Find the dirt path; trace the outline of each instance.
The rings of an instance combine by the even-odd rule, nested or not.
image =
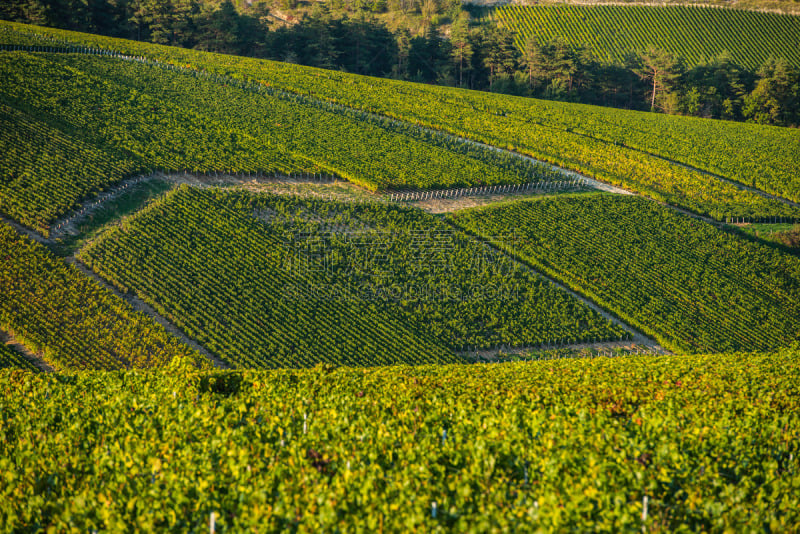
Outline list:
[[[280,192],[281,188],[291,185],[302,186],[306,189],[318,187],[322,189],[328,188],[331,190],[319,195],[333,197],[346,183],[354,189],[359,189],[354,185],[331,178],[321,180],[283,175],[265,176],[250,174],[244,176],[221,173],[208,174],[182,173],[163,173],[159,172],[130,178],[116,184],[94,197],[83,202],[80,207],[52,224],[49,239],[37,234],[35,239],[48,245],[67,235],[75,236],[80,234],[79,225],[99,209],[146,181],[159,180],[172,183],[176,185],[185,184],[195,187],[243,188],[256,192]],[[25,230],[22,226],[16,225],[20,229]],[[9,224],[15,224],[9,220]]]
[[[26,227],[12,220],[6,218],[0,215],[0,221],[10,226],[15,229],[17,233],[25,235],[37,242],[47,245],[52,244],[52,240],[45,237],[37,232]]]
[[[504,193],[487,195],[465,196],[454,198],[439,198],[405,202],[407,204],[418,208],[432,214],[441,214],[503,202],[512,198],[523,199],[555,194],[560,194],[587,190],[584,188],[576,187],[571,189],[563,189],[555,193],[551,191],[530,191],[519,193]]]
[[[229,369],[231,366],[210,352],[201,345],[190,338],[176,326],[165,318],[155,310],[147,303],[142,300],[137,296],[120,292],[118,289],[99,276],[87,266],[75,257],[69,257],[64,260],[73,265],[85,275],[99,283],[102,286],[130,304],[134,309],[147,315],[184,343],[197,351],[208,359],[215,366],[222,369]]]
[[[41,354],[30,351],[26,346],[21,343],[9,332],[0,329],[0,343],[8,345],[13,349],[22,354],[22,356],[41,371],[46,372],[54,372],[55,370],[50,364],[46,362]]]
[[[129,178],[117,183],[113,186],[100,193],[96,196],[83,202],[80,207],[65,217],[56,221],[51,225],[49,242],[54,242],[58,239],[66,235],[79,235],[78,227],[81,222],[107,203],[115,199],[140,183],[154,179],[157,175],[141,175],[135,177]]]
[[[647,347],[659,353],[668,353],[656,340],[652,339],[606,310],[589,298],[575,291],[564,284],[539,271],[517,256],[500,249],[486,241],[485,245],[514,261],[517,265],[542,279],[546,280],[568,293],[611,322],[623,328],[633,334],[633,339],[619,342]],[[449,221],[444,220],[445,224],[449,224],[452,228],[470,235],[475,235],[463,229]],[[569,348],[574,347],[579,348],[590,345],[583,343],[578,344],[560,346],[557,348]],[[597,343],[597,347],[607,347],[614,346],[614,343]],[[488,352],[497,353],[501,349],[493,349]],[[531,347],[526,350],[530,350],[536,347]]]
[[[462,353],[461,356],[479,362],[494,362],[505,361],[501,356],[522,356],[533,353],[551,351],[567,351],[574,354],[565,357],[594,357],[609,356],[617,354],[647,354],[652,355],[669,353],[656,345],[643,345],[630,340],[618,342],[586,343],[559,345],[532,346],[509,348],[500,348]]]

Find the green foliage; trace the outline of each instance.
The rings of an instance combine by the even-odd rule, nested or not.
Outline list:
[[[59,216],[77,205],[78,201],[95,194],[105,186],[117,181],[134,170],[132,162],[86,143],[79,135],[66,134],[25,113],[13,109],[0,103],[0,143],[3,147],[3,156],[0,160],[0,211],[20,222],[47,235],[50,223]]]
[[[21,354],[8,345],[1,341],[0,342],[0,369],[7,368],[14,368],[23,369],[31,371],[39,371],[36,367]]]
[[[654,46],[683,57],[691,64],[699,64],[712,59],[724,51],[729,52],[735,62],[754,71],[771,56],[786,58],[793,65],[800,68],[800,50],[797,45],[797,36],[800,32],[800,21],[797,16],[729,9],[717,9],[695,6],[621,6],[617,5],[583,6],[572,5],[542,6],[507,5],[498,7],[495,14],[498,21],[516,33],[518,47],[522,50],[528,36],[535,35],[543,42],[558,37],[573,45],[588,46],[601,58],[610,62],[624,63],[629,54]]]
[[[120,369],[162,367],[176,358],[194,367],[204,368],[210,366],[201,356],[184,345],[143,313],[136,312],[124,301],[51,253],[41,245],[25,237],[21,237],[9,226],[0,223],[0,328],[13,333],[16,339],[32,352],[41,354],[44,360],[55,368],[65,370],[88,369]]]
[[[391,187],[439,187],[528,182],[555,176],[548,168],[483,147],[466,144],[413,126],[269,91],[263,84],[244,88],[227,80],[198,77],[195,71],[177,71],[118,59],[64,55],[35,56],[23,53],[5,53],[1,68],[0,99],[58,129],[109,152],[137,162],[139,168],[188,169],[198,171],[261,172],[316,171],[325,169],[371,189]],[[66,210],[85,190],[67,191],[63,202],[43,205],[28,198],[44,186],[61,192],[58,184],[70,179],[42,158],[27,157],[26,177],[37,186],[32,190],[14,176],[20,164],[13,159],[7,162],[12,180],[6,185],[7,201],[23,221],[35,218],[37,228]],[[54,138],[55,150],[50,150],[47,136],[18,134],[13,140],[21,152],[43,152],[51,158],[59,153],[58,136]],[[120,172],[89,183],[102,185],[119,179]],[[68,164],[78,165],[78,157]]]
[[[518,151],[644,193],[656,199],[721,219],[727,216],[800,216],[798,209],[762,197],[700,172],[665,160],[672,160],[800,202],[798,131],[790,129],[628,111],[507,96],[366,77],[275,62],[213,54],[59,30],[36,28],[45,44],[57,39],[145,56],[175,65],[188,66],[304,95],[420,125],[427,126],[489,144]],[[31,26],[0,22],[0,38],[9,41],[32,34]],[[411,183],[391,173],[389,183],[400,185]]]
[[[743,113],[747,117],[755,122],[762,124],[788,124],[792,117],[797,115],[800,109],[797,96],[800,92],[800,73],[794,69],[784,60],[778,61],[771,57],[761,68],[758,73],[760,78],[753,92],[745,97]]]
[[[652,47],[648,47],[640,56],[641,65],[637,65],[635,72],[644,80],[648,81],[650,88],[650,111],[657,109],[674,112],[674,110],[667,109],[669,102],[670,91],[681,74],[681,61],[664,50]]]
[[[800,521],[800,432],[800,354],[797,349],[768,354],[604,358],[482,365],[256,371],[199,375],[156,373],[85,373],[69,376],[0,371],[0,437],[0,516],[6,529],[14,532],[52,528],[56,531],[208,531],[212,512],[217,532],[331,531],[440,532],[589,531],[791,531]]]
[[[497,207],[473,210],[451,216],[455,223],[480,235],[496,235],[515,227],[520,233],[520,239],[511,244],[501,244],[505,249],[595,300],[630,323],[660,340],[664,346],[680,351],[771,350],[800,339],[800,258],[748,241],[642,198],[608,195],[593,195],[580,197],[516,202]]]
[[[124,290],[133,290],[215,354],[240,367],[297,367],[319,363],[367,365],[458,361],[451,353],[468,348],[619,339],[629,335],[559,289],[485,245],[420,211],[373,203],[349,203],[182,188],[125,223],[120,229],[106,233],[81,252],[81,258],[102,276]]]

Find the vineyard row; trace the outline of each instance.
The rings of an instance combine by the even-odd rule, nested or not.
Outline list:
[[[800,355],[796,349],[767,354],[719,354],[549,360],[492,365],[411,366],[200,373],[83,373],[65,376],[0,370],[0,411],[4,416],[0,460],[7,483],[0,485],[0,514],[11,531],[37,530],[46,524],[59,531],[170,531],[217,532],[349,531],[390,532],[649,531],[792,531],[800,521],[800,401]]]
[[[47,363],[59,370],[142,368],[160,367],[181,363],[207,369],[211,366],[201,356],[169,334],[149,317],[133,310],[129,304],[84,275],[75,267],[56,257],[42,245],[19,235],[9,226],[0,223],[0,295],[0,329],[9,332],[32,353],[40,354]]]
[[[386,203],[327,202],[318,199],[253,194],[248,192],[182,187],[126,222],[123,228],[107,232],[81,252],[81,259],[122,291],[134,291],[159,312],[220,357],[237,366],[304,366],[328,359],[339,364],[376,365],[394,362],[423,363],[427,357],[453,361],[452,353],[477,348],[536,346],[628,339],[630,335],[548,281],[515,264],[483,243],[454,230],[427,213]]]
[[[657,340],[670,350],[695,352],[710,351],[768,349],[787,345],[798,340],[797,318],[800,314],[800,262],[797,257],[763,245],[742,240],[713,226],[637,197],[617,195],[585,195],[534,199],[464,211],[448,216],[453,223],[480,236],[501,235],[513,228],[520,232],[519,239],[497,244],[503,249],[579,292]]]
[[[522,152],[536,158],[595,177],[714,218],[776,216],[797,217],[796,211],[728,184],[718,183],[699,172],[677,168],[668,161],[657,161],[649,153],[703,169],[788,199],[798,200],[796,152],[790,149],[797,142],[792,132],[781,129],[642,113],[615,111],[613,116],[606,109],[474,93],[356,76],[271,62],[202,53],[48,29],[48,39],[80,40],[114,49],[141,52],[165,62],[240,79],[244,83],[263,83],[272,87],[442,131],[488,144]],[[745,159],[739,149],[743,144],[754,148]],[[644,154],[634,154],[623,146],[644,150]],[[585,131],[601,141],[579,137]]]

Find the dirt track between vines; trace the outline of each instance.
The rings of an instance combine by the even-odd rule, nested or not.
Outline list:
[[[75,212],[54,223],[51,237],[47,238],[10,220],[2,219],[18,231],[47,246],[55,245],[60,237],[77,234],[80,222],[107,203],[142,181],[158,179],[167,181],[176,185],[185,184],[195,187],[212,187],[244,189],[249,191],[308,196],[334,200],[364,202],[387,201],[387,196],[372,193],[345,181],[318,182],[294,177],[247,178],[231,175],[204,176],[187,173],[164,174],[157,173],[126,180],[84,203]],[[577,351],[590,349],[604,351],[622,350],[652,353],[666,353],[656,342],[604,310],[592,301],[516,259],[512,258],[517,263],[566,291],[610,321],[633,333],[634,339],[626,341],[569,344],[555,347],[546,345],[512,349],[501,347],[477,351],[474,355],[485,361],[491,361],[501,354],[521,354],[527,351],[538,351],[558,348]],[[197,351],[219,368],[231,368],[228,364],[214,355],[186,334],[149,304],[135,295],[123,293],[80,261],[75,251],[64,260],[130,304],[134,309],[147,315],[184,343]],[[465,196],[448,199],[432,199],[401,203],[433,213],[443,213],[505,201],[511,198],[521,198],[553,194],[542,190],[542,192],[506,193],[478,196]],[[30,355],[29,359],[37,362],[41,368],[52,371],[51,367],[35,355]]]
[[[71,264],[88,277],[92,279],[117,296],[130,304],[133,309],[149,316],[156,322],[162,326],[168,332],[172,334],[182,342],[198,352],[205,357],[216,367],[224,369],[230,368],[230,365],[210,352],[204,347],[186,335],[184,332],[136,295],[121,292],[109,282],[98,275],[87,266],[74,256],[65,258],[66,262]]]
[[[0,330],[0,344],[4,344],[8,345],[14,350],[22,354],[23,357],[40,370],[44,372],[54,372],[55,370],[52,366],[45,361],[41,354],[35,353],[29,350],[26,346],[19,342],[13,334],[7,331]]]

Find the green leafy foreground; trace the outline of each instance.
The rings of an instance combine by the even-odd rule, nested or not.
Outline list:
[[[604,358],[503,364],[257,371],[204,374],[89,372],[77,375],[35,374],[17,370],[0,372],[0,477],[0,526],[15,531],[172,530],[206,532],[213,512],[217,532],[245,531],[523,531],[559,529],[605,531],[791,530],[800,520],[800,472],[797,459],[800,416],[800,350],[796,347],[773,354]]]

